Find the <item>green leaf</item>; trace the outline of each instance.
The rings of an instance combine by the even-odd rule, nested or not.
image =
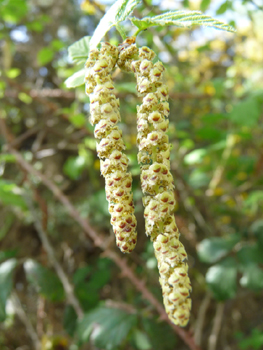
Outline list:
[[[20,75],[21,73],[21,69],[17,68],[13,68],[9,69],[6,73],[6,74],[9,79],[13,79]]]
[[[99,259],[97,266],[89,267],[91,266],[86,266],[77,270],[74,275],[73,280],[75,287],[75,292],[82,305],[83,309],[88,311],[93,308],[98,304],[99,300],[99,290],[109,281],[110,277],[110,271],[109,264],[107,259]]]
[[[252,127],[256,125],[260,116],[261,111],[260,106],[256,98],[254,97],[250,97],[238,103],[239,104],[234,105],[232,111],[228,114],[228,118],[233,122],[239,125],[244,126]]]
[[[5,309],[6,305],[6,302],[9,296],[13,286],[13,273],[17,263],[16,259],[9,259],[0,265],[0,322],[4,322],[6,315]]]
[[[252,330],[252,334],[248,337],[239,341],[238,345],[241,350],[258,350],[262,349],[263,341],[263,335],[262,331],[256,328]],[[242,338],[243,333],[240,334],[242,334],[240,338]]]
[[[63,318],[63,326],[67,333],[72,337],[73,337],[77,324],[77,315],[74,309],[71,305],[67,305],[65,308]]]
[[[64,42],[60,41],[62,40],[54,39],[53,41],[52,39],[51,46],[55,51],[57,51],[61,50],[65,46]]]
[[[194,164],[197,164],[202,162],[204,157],[207,153],[207,150],[203,148],[202,149],[198,149],[194,150],[186,155],[184,158],[185,165],[186,164],[190,165]]]
[[[246,266],[252,263],[263,263],[263,258],[262,249],[260,245],[256,243],[252,245],[248,245],[243,247],[237,252],[237,256],[240,264],[244,266]]]
[[[122,83],[119,83],[115,85],[116,90],[119,92],[125,92],[132,93],[136,94],[137,92],[136,87],[136,83],[134,82],[126,82]]]
[[[256,213],[259,208],[263,205],[263,191],[261,190],[257,190],[251,192],[244,202],[244,204],[245,208],[249,209],[252,213]]]
[[[35,20],[37,21],[33,21],[26,24],[26,26],[28,29],[29,30],[37,32],[41,32],[43,29],[43,24],[38,21],[40,20]]]
[[[76,127],[83,127],[85,124],[87,120],[87,118],[84,114],[80,113],[79,114],[71,115],[69,117],[70,122]]]
[[[11,249],[13,250],[1,251],[0,252],[0,261],[6,260],[14,257],[17,255],[17,249]]]
[[[79,178],[86,166],[86,162],[85,157],[81,156],[74,157],[72,156],[67,159],[67,160],[64,164],[63,168],[63,172],[70,178],[73,180],[77,180]]]
[[[223,238],[224,237],[215,237],[204,239],[198,246],[197,250],[200,260],[206,263],[214,263],[221,259],[223,257],[229,252],[230,252],[235,245],[239,242],[240,238],[238,235],[231,235],[231,236]]]
[[[207,174],[203,172],[199,169],[195,169],[189,176],[188,181],[189,185],[194,188],[197,189],[202,187],[207,186],[211,179]]]
[[[158,322],[148,318],[144,318],[142,319],[143,327],[152,345],[152,349],[165,350],[173,350],[176,348],[177,340],[171,328],[167,323],[163,322]]]
[[[3,223],[0,229],[0,241],[6,236],[16,219],[15,215],[11,212],[6,213],[8,214],[2,216],[3,218]],[[2,259],[5,260],[5,259],[6,258]]]
[[[4,153],[0,154],[0,162],[14,163],[16,160],[15,156],[13,154],[7,153]]]
[[[6,0],[0,4],[1,10],[1,16],[4,20],[8,22],[15,23],[19,22],[27,13],[28,9],[27,2],[23,0]]]
[[[216,78],[215,78],[211,81],[215,90],[215,97],[221,98],[225,93],[226,92],[225,83],[225,79],[223,78],[218,78],[220,77]]]
[[[5,205],[10,205],[20,207],[21,209],[25,209],[28,207],[27,206],[22,195],[22,189],[17,186],[13,183],[7,180],[0,180],[0,202]]]
[[[228,0],[222,4],[221,5],[217,10],[216,13],[218,15],[220,15],[224,13],[230,8],[231,8],[231,4]]]
[[[133,332],[133,337],[136,347],[140,350],[145,350],[152,349],[152,346],[148,338],[147,334],[137,329]]]
[[[73,75],[66,79],[65,84],[67,88],[74,88],[80,86],[84,84],[85,73],[85,69],[82,69],[77,72],[73,74]]]
[[[259,290],[263,289],[263,271],[258,265],[254,263],[250,263],[250,264],[246,266],[242,269],[243,271],[243,275],[241,279],[240,280],[240,284],[244,287],[251,289],[255,291],[259,291]]]
[[[200,138],[204,140],[212,141],[216,141],[217,140],[222,139],[223,131],[219,129],[214,127],[204,126],[196,131],[196,135]]]
[[[79,340],[80,340],[81,344],[88,342],[90,338],[91,338],[95,346],[105,349],[109,350],[116,349],[122,342],[127,336],[129,332],[136,322],[136,316],[132,314],[129,314],[119,309],[100,307],[85,315],[83,319],[79,323],[77,331]]]
[[[200,8],[202,12],[206,11],[206,10],[209,6],[211,2],[211,0],[202,0],[200,7]]]
[[[42,66],[46,65],[47,63],[51,62],[54,56],[54,54],[53,50],[47,47],[45,47],[40,50],[39,51],[37,55],[37,60],[39,65]]]
[[[33,260],[29,259],[24,263],[24,267],[26,274],[27,279],[29,283],[31,283],[34,287],[38,289],[39,293],[47,299],[51,301],[60,301],[64,300],[64,290],[62,285],[59,279],[55,273],[47,268],[41,265]]]
[[[258,243],[262,248],[263,244],[263,219],[259,219],[254,222],[253,223],[250,227],[251,232],[257,237]]]
[[[19,100],[26,104],[31,104],[33,100],[32,97],[24,92],[19,92],[18,96]]]
[[[161,26],[161,27],[165,26],[174,25],[178,27],[189,27],[193,25],[200,25],[217,28],[218,29],[225,30],[231,32],[235,32],[235,29],[232,27],[207,15],[205,15],[198,11],[193,11],[189,12],[174,10],[176,11],[170,11],[157,16],[151,17],[146,17],[139,19],[134,17],[130,18],[131,22],[138,28],[137,35],[141,31],[146,29],[152,26]]]
[[[131,14],[134,9],[142,0],[117,0],[106,13],[101,20],[94,33],[90,41],[90,47],[95,48],[100,42],[105,35],[110,29],[126,19]]]
[[[89,54],[90,44],[90,36],[86,36],[76,42],[70,46],[69,45],[68,52],[69,57],[74,63],[78,63],[77,64],[85,62],[87,59]]]
[[[236,284],[237,268],[235,260],[230,257],[225,259],[220,263],[209,268],[206,275],[206,281],[209,288],[212,292],[214,296],[217,300],[222,301],[235,297],[236,293]]]

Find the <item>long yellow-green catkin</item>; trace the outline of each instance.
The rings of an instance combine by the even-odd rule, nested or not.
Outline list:
[[[90,52],[86,65],[85,83],[86,91],[90,99],[90,122],[95,125],[94,135],[99,141],[97,145],[97,152],[101,162],[101,172],[105,178],[106,186],[106,196],[109,203],[109,211],[111,215],[111,222],[116,238],[116,243],[122,252],[127,253],[131,252],[135,246],[137,238],[136,227],[136,219],[134,213],[133,197],[131,192],[132,180],[131,174],[127,172],[128,162],[128,157],[122,152],[125,148],[122,138],[122,133],[117,124],[120,120],[119,106],[119,102],[114,93],[114,88],[112,80],[112,71],[116,64],[118,57],[118,49],[114,46],[108,43],[102,43],[100,49],[95,49]]]
[[[165,309],[169,317],[176,325],[185,326],[188,322],[190,316],[191,302],[190,296],[191,287],[188,275],[187,255],[183,246],[179,239],[179,232],[174,219],[173,212],[175,203],[173,178],[170,171],[170,146],[166,133],[169,123],[168,117],[169,113],[168,94],[168,87],[161,81],[164,68],[161,62],[152,63],[155,53],[147,47],[137,48],[133,38],[128,38],[119,48],[119,58],[117,64],[122,70],[135,73],[139,95],[143,97],[143,102],[137,109],[137,120],[138,134],[137,141],[139,149],[138,160],[141,166],[141,183],[143,194],[144,213],[146,224],[146,234],[150,236],[153,243],[158,265]]]

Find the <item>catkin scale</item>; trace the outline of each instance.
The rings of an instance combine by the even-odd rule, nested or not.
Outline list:
[[[157,259],[165,309],[169,317],[176,325],[185,326],[188,322],[190,316],[191,302],[190,295],[191,287],[188,275],[187,255],[183,246],[179,239],[179,232],[174,219],[173,212],[175,203],[173,178],[170,172],[170,147],[168,138],[165,132],[168,128],[169,122],[167,118],[170,112],[168,100],[168,87],[162,83],[162,76],[164,68],[161,62],[152,63],[156,53],[147,47],[137,48],[135,44],[135,38],[129,38],[119,46],[119,56],[117,64],[124,71],[134,73],[137,81],[137,91],[143,98],[142,104],[137,109],[137,126],[138,130],[137,141],[139,150],[138,159],[141,169],[141,187],[144,195],[143,199],[146,234],[150,237],[153,242],[155,254]]]
[[[95,126],[94,133],[95,138],[99,140],[97,144],[97,152],[100,159],[101,173],[105,177],[106,197],[109,203],[109,211],[111,215],[111,222],[116,238],[116,242],[121,251],[125,253],[131,252],[134,248],[137,240],[136,225],[136,219],[134,215],[134,211],[133,198],[131,190],[132,180],[131,174],[127,171],[128,163],[128,159],[122,151],[126,148],[122,139],[122,133],[117,124],[120,120],[119,106],[119,102],[114,93],[114,88],[111,75],[118,58],[118,49],[108,43],[102,43],[101,48],[90,51],[88,59],[86,63],[85,86],[86,92],[89,96],[90,100],[90,123]]]

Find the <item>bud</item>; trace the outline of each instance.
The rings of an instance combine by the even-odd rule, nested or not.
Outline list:
[[[153,51],[147,47],[145,46],[139,49],[139,57],[143,59],[146,59],[152,61],[155,56],[155,55],[154,51]]]

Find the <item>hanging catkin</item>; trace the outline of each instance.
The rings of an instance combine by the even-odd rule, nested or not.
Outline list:
[[[153,242],[155,254],[157,258],[164,303],[166,311],[169,317],[176,325],[185,326],[188,322],[190,314],[191,304],[190,293],[191,287],[188,275],[187,255],[183,246],[179,239],[179,232],[173,214],[175,201],[173,180],[170,170],[170,146],[166,133],[169,123],[168,117],[169,113],[168,94],[168,88],[161,80],[164,68],[161,62],[152,63],[155,53],[147,47],[137,48],[134,38],[128,38],[119,48],[119,58],[117,64],[122,70],[135,73],[138,93],[143,97],[143,103],[137,109],[137,120],[138,134],[137,141],[139,149],[138,158],[141,168],[141,184],[143,193],[144,215],[146,223],[146,232]]]
[[[136,220],[134,213],[133,197],[131,192],[132,180],[131,174],[127,172],[128,162],[128,158],[122,152],[125,148],[122,138],[122,133],[117,124],[120,120],[119,105],[119,100],[115,97],[113,84],[111,75],[118,58],[118,49],[114,46],[108,43],[102,43],[101,48],[90,51],[88,59],[86,63],[86,72],[85,76],[86,92],[89,96],[90,100],[90,120],[92,125],[96,125],[94,132],[95,137],[100,140],[97,146],[97,152],[101,162],[101,172],[105,178],[106,186],[106,196],[109,203],[109,211],[111,215],[111,222],[116,238],[116,242],[121,251],[125,253],[131,252],[135,246],[137,237],[136,228]]]

